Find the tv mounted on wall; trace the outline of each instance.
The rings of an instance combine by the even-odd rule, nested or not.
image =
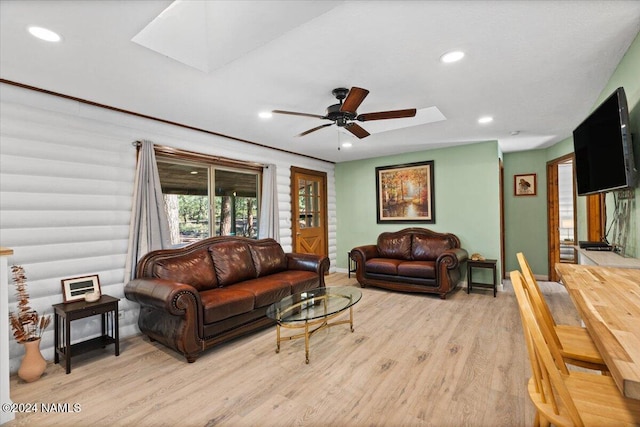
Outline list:
[[[624,90],[621,86],[589,115],[573,132],[577,194],[584,195],[634,187],[636,185],[637,171],[634,159],[631,135],[629,125],[629,117],[626,96]]]

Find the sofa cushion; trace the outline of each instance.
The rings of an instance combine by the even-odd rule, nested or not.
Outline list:
[[[390,236],[383,233],[378,238],[377,244],[379,256],[382,258],[403,259],[409,260],[411,256],[411,235],[409,234],[398,236]]]
[[[173,257],[155,262],[153,266],[153,276],[157,278],[164,279],[191,285],[199,291],[216,288],[218,284],[214,267],[213,262],[210,255],[206,249],[202,249],[197,251],[180,256]]]
[[[447,250],[455,247],[455,243],[451,239],[431,236],[424,236],[416,234],[417,235],[413,235],[412,250],[412,260],[436,261],[437,257]]]
[[[385,258],[373,258],[365,261],[365,269],[366,273],[374,273],[381,274],[398,275],[397,266],[402,263],[402,260]]]
[[[318,288],[319,284],[318,274],[316,272],[297,270],[287,270],[271,275],[270,277],[289,284],[291,288],[291,294],[295,294]]]
[[[267,306],[279,301],[291,294],[291,286],[287,283],[272,276],[266,276],[237,283],[231,286],[231,288],[245,291],[253,294],[255,298],[255,307],[258,308]]]
[[[208,247],[213,259],[218,282],[220,286],[227,286],[244,280],[251,279],[256,277],[256,272],[250,251],[247,244],[243,242],[231,241],[227,241],[214,244]]]
[[[251,254],[258,278],[261,277],[282,271],[287,268],[287,261],[286,256],[282,248],[275,240],[270,239],[254,243],[249,246]]]
[[[399,264],[397,270],[399,276],[412,277],[430,279],[436,279],[435,261],[406,261]]]
[[[255,297],[253,293],[240,289],[236,289],[233,287],[219,288],[200,292],[200,297],[203,307],[203,318],[205,324],[212,323],[245,313],[252,311],[255,305]]]

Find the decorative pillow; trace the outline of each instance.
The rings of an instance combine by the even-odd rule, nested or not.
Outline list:
[[[257,276],[260,277],[276,273],[285,270],[287,266],[287,261],[286,256],[281,246],[273,239],[266,240],[257,242],[249,246],[254,265],[255,265]]]
[[[214,244],[208,247],[213,259],[218,282],[220,286],[225,286],[242,281],[255,278],[256,272],[248,245],[243,242],[228,241]]]
[[[210,289],[218,287],[218,284],[212,259],[206,249],[203,249],[198,251],[181,256],[155,262],[153,269],[153,273],[154,277],[162,279],[170,280],[191,285],[199,291]]]
[[[411,235],[407,234],[402,236],[396,236],[384,235],[387,233],[382,233],[378,238],[377,247],[378,245],[378,251],[381,258],[403,259],[407,260],[411,259]]]
[[[428,261],[433,261],[446,250],[451,249],[455,247],[454,243],[448,238],[442,238],[417,235],[417,234],[413,236],[412,249],[412,256],[413,260]]]

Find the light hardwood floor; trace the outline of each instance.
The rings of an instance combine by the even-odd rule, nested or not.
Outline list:
[[[275,354],[275,328],[270,328],[209,350],[192,365],[173,352],[140,336],[122,340],[120,357],[113,357],[113,347],[74,358],[71,374],[66,375],[63,366],[50,364],[44,376],[35,383],[23,383],[14,376],[11,380],[11,396],[14,402],[80,404],[81,412],[19,414],[7,426],[110,426],[115,425],[150,426],[387,426],[523,426],[533,424],[534,410],[525,391],[530,370],[514,295],[508,282],[495,299],[489,290],[474,290],[469,296],[463,288],[443,301],[436,296],[397,293],[373,288],[363,288],[363,298],[354,308],[354,333],[345,324],[320,332],[311,338],[310,365],[304,364],[304,340],[284,342],[280,354]],[[577,315],[563,287],[558,284],[542,284],[552,310],[560,323],[578,324]],[[338,272],[327,277],[328,286],[357,286],[356,280]]]

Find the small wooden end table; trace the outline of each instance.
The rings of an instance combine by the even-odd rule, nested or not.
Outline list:
[[[355,273],[357,270],[357,264],[355,260],[351,257],[351,252],[348,252],[348,278],[351,278],[351,273]]]
[[[103,294],[99,300],[94,302],[79,301],[67,303],[53,304],[54,314],[55,353],[54,360],[56,364],[60,362],[60,357],[65,358],[67,375],[71,372],[71,357],[115,343],[115,356],[119,356],[118,298]],[[73,344],[71,344],[71,321],[101,314],[102,320],[102,335],[98,337]]]
[[[496,266],[497,260],[493,259],[477,260],[473,260],[469,259],[467,262],[467,279],[468,283],[467,288],[467,293],[468,295],[474,286],[485,288],[492,288],[495,299],[497,292],[497,275]],[[493,275],[493,279],[492,283],[473,282],[472,276],[472,272],[473,268],[492,269]]]

